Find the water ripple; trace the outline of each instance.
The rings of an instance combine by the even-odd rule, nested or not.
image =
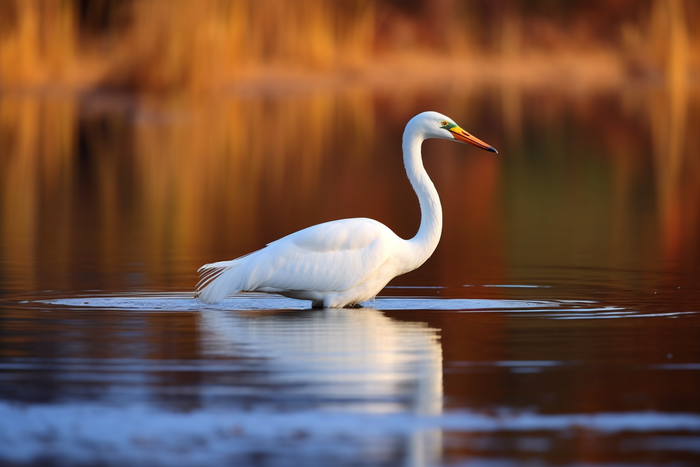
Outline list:
[[[375,300],[363,303],[364,308],[384,311],[421,310],[447,311],[465,313],[501,312],[511,314],[526,313],[531,317],[560,320],[607,319],[636,318],[640,317],[655,318],[671,318],[699,313],[694,311],[647,313],[612,305],[606,305],[590,300],[541,300],[412,298],[379,297]],[[133,294],[102,296],[91,296],[28,301],[20,302],[29,306],[40,304],[76,308],[95,308],[116,310],[163,311],[189,311],[220,310],[243,311],[278,310],[304,310],[310,308],[310,302],[271,295],[250,293],[233,296],[215,305],[204,304],[192,298],[190,294],[172,294]]]

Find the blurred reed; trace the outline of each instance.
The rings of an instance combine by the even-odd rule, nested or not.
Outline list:
[[[332,2],[317,0],[276,1],[272,0],[171,0],[4,0],[0,4],[0,88],[59,86],[80,88],[111,87],[143,91],[201,90],[218,87],[244,79],[283,79],[293,73],[336,74],[370,73],[392,63],[408,74],[422,74],[430,70],[419,58],[431,57],[469,67],[473,73],[492,69],[484,63],[496,59],[495,71],[514,79],[557,63],[581,62],[579,69],[594,74],[613,67],[619,79],[661,77],[673,85],[697,72],[700,55],[700,3],[684,0],[592,0],[555,3],[535,0],[480,2],[473,0],[418,0],[410,2],[355,0]],[[600,56],[611,56],[616,66],[600,60]]]
[[[441,109],[502,151],[503,158],[474,153],[466,157],[426,157],[426,164],[442,195],[447,225],[435,260],[408,279],[430,285],[502,280],[508,264],[600,266],[599,260],[632,270],[651,269],[661,262],[675,268],[693,268],[700,256],[696,235],[700,232],[700,167],[698,134],[700,93],[693,91],[676,101],[666,89],[631,89],[621,95],[579,97],[554,93],[522,94],[520,107],[528,109],[527,118],[510,116],[507,99],[499,93],[447,93],[429,96],[400,92],[379,96],[363,88],[338,92],[211,101],[179,96],[143,97],[135,104],[92,98],[84,103],[65,95],[49,97],[6,95],[0,101],[0,272],[13,290],[40,290],[43,277],[51,277],[52,287],[75,288],[75,271],[98,270],[109,279],[95,278],[95,288],[126,288],[136,273],[150,276],[136,282],[191,287],[200,263],[242,255],[295,230],[335,218],[366,216],[381,220],[405,238],[413,234],[419,221],[418,207],[402,170],[399,140],[407,117],[426,105]],[[426,154],[465,154],[462,146],[427,141]],[[579,258],[574,253],[597,252]]]
[[[0,272],[8,265],[23,272],[12,277],[21,283],[45,270],[87,261],[106,273],[140,269],[135,265],[147,260],[150,272],[170,270],[182,261],[190,272],[203,257],[215,258],[217,245],[233,257],[263,246],[265,242],[322,220],[319,209],[300,212],[293,206],[351,205],[361,199],[364,206],[372,205],[372,192],[353,193],[338,186],[331,197],[319,199],[319,191],[330,182],[321,172],[330,154],[358,151],[342,159],[353,165],[369,165],[366,149],[374,135],[371,94],[361,90],[335,95],[314,95],[307,98],[232,100],[216,103],[194,99],[144,99],[134,113],[109,100],[82,107],[70,96],[47,99],[10,95],[0,99]],[[32,281],[14,285],[19,290],[38,286]],[[264,215],[271,205],[278,206],[274,218]],[[70,281],[68,273],[57,276]]]
[[[270,0],[249,0],[233,1],[215,0],[194,2],[182,0],[103,1],[87,2],[56,0],[6,0],[0,6],[0,85],[5,87],[54,83],[79,86],[85,84],[152,90],[190,89],[216,85],[239,76],[245,71],[253,71],[262,64],[323,69],[334,65],[355,66],[372,54],[375,29],[375,7],[372,1],[325,2],[318,0],[301,0],[293,2],[281,2]]]

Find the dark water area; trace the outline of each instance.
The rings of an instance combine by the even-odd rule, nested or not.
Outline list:
[[[692,466],[700,459],[700,135],[700,94],[697,89],[634,88],[602,92],[501,89],[384,90],[353,89],[303,93],[248,93],[198,100],[110,95],[0,95],[0,462],[9,465],[404,465],[408,466],[511,465]],[[400,140],[406,121],[422,110],[438,110],[500,151],[498,155],[443,141],[427,141],[423,147],[424,163],[440,194],[445,216],[442,240],[434,256],[418,270],[398,278],[363,309],[311,310],[309,302],[245,293],[209,307],[192,299],[199,265],[237,257],[308,225],[345,217],[372,217],[407,239],[417,230],[421,214],[402,167]]]

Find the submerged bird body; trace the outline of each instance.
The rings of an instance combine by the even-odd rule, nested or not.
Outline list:
[[[202,275],[197,296],[204,303],[215,303],[236,292],[247,291],[274,293],[297,299],[311,300],[314,307],[335,307],[352,306],[374,298],[392,278],[418,268],[431,256],[438,244],[442,228],[442,210],[437,192],[423,167],[420,148],[423,141],[429,138],[440,138],[462,141],[496,153],[493,148],[465,132],[447,117],[436,112],[423,112],[408,122],[403,137],[404,163],[408,177],[418,197],[421,210],[421,223],[418,233],[411,240],[404,240],[380,222],[366,218],[344,219],[316,225],[291,234],[269,244],[264,248],[237,259],[204,265],[199,271]]]

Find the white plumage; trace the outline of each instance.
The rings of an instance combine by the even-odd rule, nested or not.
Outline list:
[[[463,130],[447,117],[436,112],[424,112],[410,120],[403,135],[404,164],[410,181],[418,197],[421,209],[421,224],[417,235],[409,240],[401,239],[386,226],[372,219],[362,218],[337,220],[313,226],[289,235],[269,244],[264,248],[237,259],[204,265],[199,270],[202,277],[197,287],[199,299],[206,303],[215,303],[236,292],[251,291],[274,293],[298,299],[311,300],[314,307],[335,307],[354,306],[375,297],[392,278],[415,269],[425,262],[437,247],[442,229],[442,212],[438,195],[422,164],[420,148],[423,141],[429,138],[441,138],[469,143],[493,152],[497,151]]]

